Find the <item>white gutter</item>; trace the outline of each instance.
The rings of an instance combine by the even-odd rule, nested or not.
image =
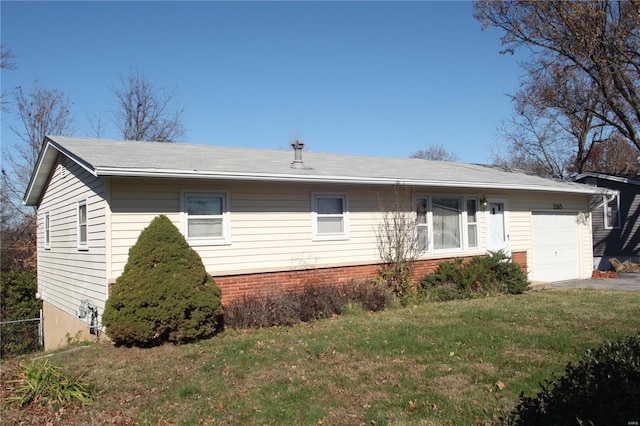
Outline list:
[[[175,170],[143,170],[100,167],[95,170],[94,176],[166,178],[209,179],[256,181],[288,182],[303,183],[318,183],[388,185],[394,185],[432,187],[443,187],[512,190],[523,190],[568,193],[597,194],[612,194],[616,192],[605,188],[592,187],[580,184],[571,184],[572,188],[564,188],[560,186],[552,186],[486,183],[480,183],[449,181],[417,180],[405,179],[360,177],[321,175],[270,174],[258,173],[228,172],[210,172]]]

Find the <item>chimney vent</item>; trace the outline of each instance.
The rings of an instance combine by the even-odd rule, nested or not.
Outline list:
[[[294,160],[292,163],[292,167],[295,168],[304,168],[303,160],[302,159],[302,151],[304,147],[304,142],[300,140],[296,139],[295,139],[293,143],[290,145],[293,147],[294,151]]]

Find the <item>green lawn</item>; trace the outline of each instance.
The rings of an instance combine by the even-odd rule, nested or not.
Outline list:
[[[152,349],[117,348],[107,343],[55,354],[50,361],[71,371],[86,371],[85,380],[97,387],[97,402],[90,406],[71,408],[59,415],[55,424],[93,424],[115,420],[121,423],[198,425],[203,424],[319,424],[332,425],[377,424],[492,424],[505,411],[516,406],[521,391],[531,395],[538,391],[538,384],[554,373],[562,373],[566,362],[578,360],[585,350],[609,339],[616,339],[640,329],[640,293],[605,291],[576,290],[572,291],[544,291],[518,295],[423,305],[371,314],[354,314],[292,327],[226,332],[204,342],[179,346],[168,345]],[[25,421],[28,411],[5,410],[5,417]]]

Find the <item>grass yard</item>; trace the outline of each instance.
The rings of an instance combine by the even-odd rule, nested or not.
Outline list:
[[[167,345],[152,349],[118,348],[104,343],[54,354],[49,360],[71,372],[86,371],[83,381],[96,385],[97,401],[89,406],[73,405],[55,413],[52,407],[19,409],[3,406],[2,420],[8,424],[118,424],[239,425],[254,424],[395,425],[399,424],[448,425],[492,424],[517,404],[520,391],[530,395],[538,392],[538,384],[554,373],[562,374],[566,362],[578,360],[585,350],[607,340],[619,338],[640,329],[640,293],[586,290],[533,292],[521,295],[422,305],[372,314],[356,312],[340,317],[284,328],[224,332],[210,340],[182,346]],[[3,362],[3,397],[7,397],[7,379],[14,361]]]

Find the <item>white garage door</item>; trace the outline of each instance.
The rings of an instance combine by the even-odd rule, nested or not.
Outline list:
[[[533,248],[530,280],[548,282],[580,278],[580,263],[579,240],[577,217],[576,213],[537,212],[533,212],[532,216]]]

